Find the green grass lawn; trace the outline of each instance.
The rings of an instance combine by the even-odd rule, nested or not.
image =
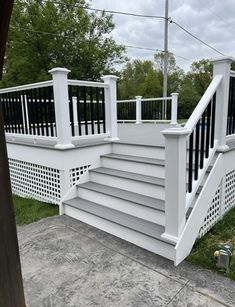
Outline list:
[[[228,271],[223,270],[216,267],[216,260],[214,256],[214,251],[219,250],[221,243],[228,243],[232,244],[232,245],[235,250],[235,207],[226,214],[222,220],[218,223],[203,237],[196,242],[192,251],[187,260],[194,263],[206,268],[217,272],[234,280],[235,280],[235,254],[233,255],[230,267]]]
[[[45,203],[33,199],[27,198],[23,198],[15,195],[13,196],[13,200],[15,211],[16,221],[17,225],[19,225],[28,224],[50,216],[58,215],[59,211],[58,206],[56,205]]]

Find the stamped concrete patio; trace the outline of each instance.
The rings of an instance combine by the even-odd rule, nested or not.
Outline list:
[[[61,307],[110,306],[131,306],[135,307],[144,306],[235,306],[235,282],[185,262],[176,268],[172,262],[135,246],[129,243],[66,216],[45,219],[38,222],[18,228],[18,233],[27,306],[33,307],[52,306]]]

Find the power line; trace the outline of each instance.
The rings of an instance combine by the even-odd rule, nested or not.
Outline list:
[[[102,12],[106,12],[107,13],[124,15],[137,17],[146,18],[164,19],[166,18],[162,16],[152,15],[147,15],[134,13],[117,11],[111,10],[100,9],[82,6],[81,7],[78,3],[76,4],[75,2],[75,6],[79,6],[79,7],[84,9],[87,10]],[[175,21],[170,18],[168,18],[169,23],[173,23],[189,35],[198,41],[214,51],[223,56],[225,56],[225,55],[214,47],[204,41],[195,35]],[[47,0],[43,0],[43,2],[53,3],[61,5],[63,5],[63,3],[58,1]]]
[[[200,42],[206,46],[219,54],[223,56],[225,56],[225,54],[224,54],[215,48],[204,41],[195,35],[193,34],[185,28],[178,23],[171,19],[169,21],[177,26],[192,37]]]
[[[112,10],[99,9],[90,7],[81,6],[77,3],[75,5],[85,9],[88,10],[100,12],[104,12],[108,13],[115,14],[130,16],[145,18],[150,18],[161,19],[165,20],[167,18],[163,16],[152,15],[138,14],[136,13],[124,12]],[[223,56],[225,56],[225,55],[214,47],[204,41],[203,40],[192,33],[184,27],[175,21],[170,18],[168,18],[169,23],[173,23],[189,35],[198,41],[214,51],[219,54]],[[52,0],[42,0],[45,2],[51,2],[56,4],[63,5],[61,2]]]
[[[95,8],[83,6],[79,5],[81,4],[76,3],[73,5],[70,6],[77,6],[80,8],[86,9],[87,10],[100,12],[104,12],[112,14],[124,15],[128,16],[137,17],[146,18],[161,19],[165,19],[165,17],[163,16],[153,15],[149,15],[133,13],[128,12],[118,11],[102,9]],[[58,1],[43,0],[41,1],[50,3],[49,2],[61,5],[63,5],[63,3]]]
[[[40,34],[53,36],[58,37],[74,39],[74,36],[70,36],[57,33],[48,32],[35,30],[24,28],[14,28],[18,30],[18,29],[29,32]],[[164,52],[164,50],[156,48],[142,47],[140,46],[128,45],[120,43],[123,46],[127,48],[134,49],[144,50],[149,51],[160,52]],[[183,60],[192,62],[192,60],[191,60],[179,55],[172,52],[168,52],[176,57],[183,59]]]

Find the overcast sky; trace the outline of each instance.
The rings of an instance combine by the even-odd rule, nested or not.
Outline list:
[[[169,0],[169,16],[175,21],[197,36],[223,53],[227,55],[235,56],[235,0]],[[143,47],[163,49],[164,20],[159,20],[148,18],[142,18],[127,16],[114,15],[115,29],[112,34],[113,38],[119,43]],[[177,64],[185,70],[189,70],[190,62],[204,58],[213,58],[221,56],[194,39],[173,24],[169,24],[169,51],[173,52],[176,56]],[[164,16],[164,10],[165,0],[90,0],[91,7],[103,9],[129,12],[141,14]],[[143,50],[127,49],[127,54],[130,59],[153,59],[153,52]],[[177,55],[184,57],[185,59],[180,59]]]

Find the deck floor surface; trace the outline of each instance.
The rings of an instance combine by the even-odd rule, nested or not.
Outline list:
[[[196,266],[190,264],[185,261],[178,267],[174,267],[172,262],[95,228],[66,216],[49,218],[18,228],[18,232],[21,260],[27,306],[34,307],[74,307],[99,306],[122,307],[131,306],[136,307],[171,306],[234,306],[235,298],[235,282]]]

